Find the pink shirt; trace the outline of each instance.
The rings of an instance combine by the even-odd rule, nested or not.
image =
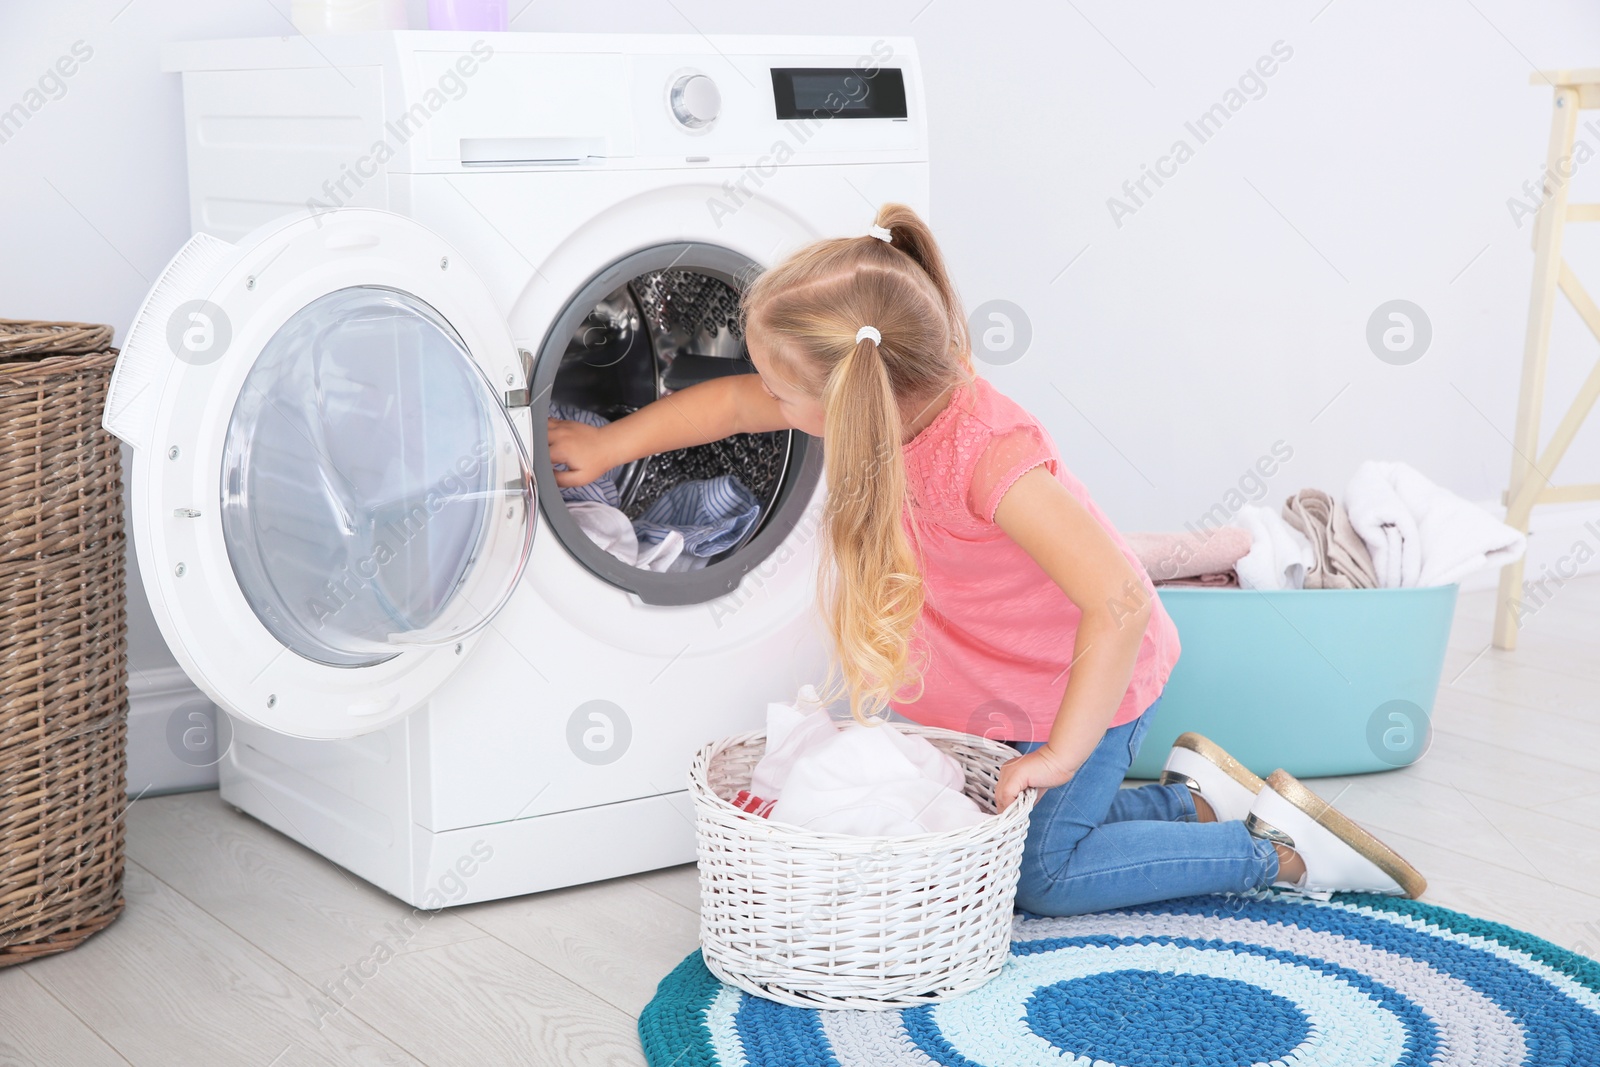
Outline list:
[[[1110,725],[1121,725],[1139,716],[1160,694],[1179,655],[1178,633],[1139,561],[1078,480],[1063,467],[1053,442],[1036,419],[981,377],[955,391],[947,407],[903,449],[909,498],[902,518],[920,558],[926,602],[914,638],[913,651],[924,665],[922,697],[891,707],[916,722],[1007,740],[1046,741],[1066,688],[1080,611],[1040,566],[995,523],[994,514],[1004,493],[1026,472],[1043,465],[1086,507],[1133,565],[1152,604],[1130,685]]]

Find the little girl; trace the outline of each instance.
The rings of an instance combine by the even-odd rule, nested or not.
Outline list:
[[[757,374],[725,377],[684,389],[602,428],[551,420],[548,443],[560,486],[582,485],[622,462],[735,434],[793,428],[824,439],[827,476],[820,596],[834,642],[837,667],[858,719],[888,707],[920,723],[992,735],[997,724],[1021,754],[1003,767],[996,801],[1003,809],[1025,788],[1042,789],[1026,839],[1017,902],[1030,913],[1066,915],[1194,895],[1279,885],[1321,895],[1338,889],[1418,896],[1426,883],[1412,867],[1280,769],[1264,783],[1199,734],[1179,737],[1159,784],[1120,790],[1180,650],[1177,632],[1134,554],[1060,458],[1040,422],[973,372],[963,313],[930,231],[907,206],[887,205],[867,235],[816,242],[758,278],[744,299],[746,343]]]

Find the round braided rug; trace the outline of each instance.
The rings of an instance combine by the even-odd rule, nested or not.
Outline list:
[[[1010,961],[1000,976],[978,991],[939,1004],[896,1011],[818,1011],[781,1006],[718,983],[695,952],[664,979],[638,1022],[650,1067],[1254,1067],[1338,1067],[1406,1065],[1449,1067],[1600,1067],[1600,964],[1512,928],[1410,900],[1349,894],[1321,903],[1285,893],[1201,897],[1069,918],[1017,918]]]

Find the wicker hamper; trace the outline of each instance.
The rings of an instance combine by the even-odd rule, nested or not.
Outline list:
[[[125,550],[119,444],[99,423],[115,356],[109,326],[0,320],[0,726],[0,967],[69,949],[107,925],[121,912],[126,766]]]
[[[1035,791],[1027,789],[1004,813],[958,830],[899,837],[863,837],[809,831],[749,814],[729,802],[748,782],[765,749],[765,734],[756,731],[716,741],[697,752],[690,772],[690,793],[695,807],[701,906],[701,950],[708,969],[722,980],[763,998],[801,1007],[887,1009],[937,1002],[981,986],[998,973],[1009,955],[1014,895]],[[923,736],[958,762],[966,774],[965,792],[991,813],[1000,768],[1016,751],[995,741],[952,731],[905,725],[905,732]]]

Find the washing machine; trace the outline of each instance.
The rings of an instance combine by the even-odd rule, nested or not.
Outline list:
[[[187,675],[228,715],[219,772],[222,799],[396,896],[426,909],[516,895],[692,861],[695,847],[685,779],[693,751],[715,737],[761,726],[765,707],[826,673],[824,633],[814,605],[821,443],[797,432],[751,435],[642,460],[613,473],[620,509],[633,519],[678,485],[733,474],[758,504],[757,518],[691,567],[652,571],[621,560],[589,538],[554,483],[545,430],[551,409],[610,419],[711,376],[751,372],[737,313],[739,294],[762,269],[817,237],[863,233],[882,201],[928,209],[924,98],[913,41],[899,38],[486,34],[428,31],[200,42],[169,46],[162,64],[182,77],[193,237],[161,275],[128,333],[107,404],[106,426],[133,447],[130,492],[138,570],[164,636]]]

